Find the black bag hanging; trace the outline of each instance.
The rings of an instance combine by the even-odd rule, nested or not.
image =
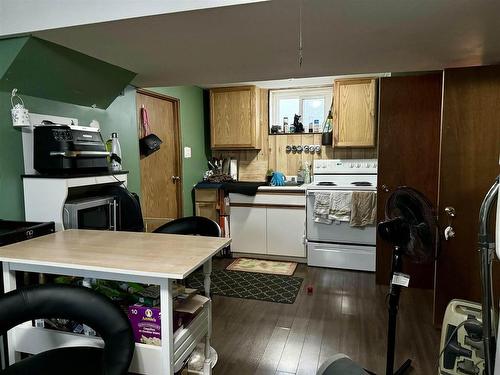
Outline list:
[[[159,137],[154,134],[152,134],[150,129],[148,115],[146,109],[143,104],[140,111],[140,116],[141,126],[143,133],[143,137],[139,141],[140,154],[145,157],[150,155],[160,149],[160,144],[161,146],[162,141]]]

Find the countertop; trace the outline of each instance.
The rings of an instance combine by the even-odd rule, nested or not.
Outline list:
[[[68,268],[100,272],[178,279],[183,279],[223,248],[230,244],[231,239],[210,237],[147,233],[91,230],[79,230],[71,229],[9,245],[0,248],[0,261],[16,263]]]
[[[282,192],[295,192],[293,193],[301,192],[305,192],[306,189],[308,185],[306,184],[302,185],[279,186],[261,186],[258,188],[258,192],[271,192],[275,191]]]

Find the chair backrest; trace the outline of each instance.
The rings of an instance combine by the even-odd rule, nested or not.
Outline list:
[[[208,218],[199,216],[192,216],[188,217],[180,218],[169,222],[161,226],[154,231],[154,233],[178,234],[189,235],[196,235],[214,237],[221,237],[221,230],[219,225],[214,221]]]
[[[104,341],[103,364],[103,374],[110,375],[121,375],[127,373],[134,352],[135,344],[132,329],[129,321],[124,312],[105,296],[88,288],[67,285],[48,284],[17,289],[0,297],[0,332],[4,332],[24,322],[36,319],[47,319],[56,318],[72,320],[89,326],[98,332]]]

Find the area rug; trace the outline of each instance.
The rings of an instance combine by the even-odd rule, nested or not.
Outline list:
[[[234,271],[220,270],[214,270],[211,276],[211,293],[215,295],[265,301],[288,304],[293,304],[300,290],[303,279],[298,277]],[[202,272],[197,272],[187,278],[186,283],[188,287],[203,290],[203,284],[204,276]]]
[[[259,259],[243,258],[239,258],[234,261],[226,268],[227,270],[238,271],[251,272],[290,276],[293,275],[297,266],[297,262],[277,261],[265,260]]]

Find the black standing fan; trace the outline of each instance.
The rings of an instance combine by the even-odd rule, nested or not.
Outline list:
[[[394,247],[393,253],[389,294],[389,312],[386,375],[403,374],[411,367],[411,360],[408,360],[394,373],[394,359],[397,316],[401,288],[400,279],[406,277],[401,273],[404,256],[414,262],[419,263],[433,262],[435,255],[435,250],[438,242],[437,223],[432,205],[423,194],[414,189],[407,187],[399,187],[390,195],[385,208],[385,221],[378,224],[378,231],[382,239],[391,243]]]

